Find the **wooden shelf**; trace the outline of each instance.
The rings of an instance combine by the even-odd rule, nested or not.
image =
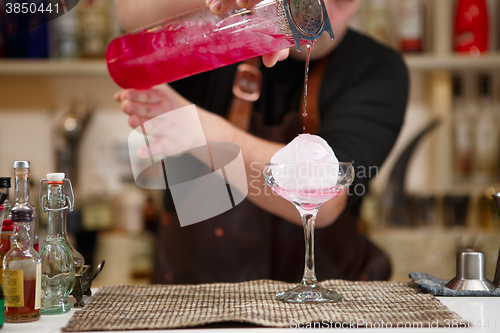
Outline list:
[[[2,59],[0,62],[0,75],[44,75],[42,76],[56,75],[109,76],[104,59],[88,60],[72,60],[38,59],[34,60],[28,59]],[[410,70],[417,71],[458,70],[477,70],[500,69],[500,53],[495,53],[474,58],[469,56],[454,55],[446,56],[436,56],[431,54],[415,55],[405,55],[404,58]]]
[[[500,53],[492,53],[494,54],[483,55],[478,57],[474,57],[463,55],[437,56],[433,55],[405,55],[404,58],[410,70],[419,71],[453,70],[477,70],[500,69]]]
[[[96,76],[109,76],[105,62],[103,59],[91,60],[67,60],[45,59],[2,59],[0,62],[0,75],[14,75],[25,76],[40,75],[44,76],[57,75]]]

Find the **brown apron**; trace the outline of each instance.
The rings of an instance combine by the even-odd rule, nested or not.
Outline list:
[[[262,279],[271,279],[292,282],[300,282],[304,267],[304,233],[302,228],[271,214],[266,212],[246,199],[236,207],[218,216],[199,223],[181,228],[175,213],[168,214],[159,228],[156,246],[155,267],[151,283],[163,284],[168,283],[182,284],[191,283],[234,282]],[[320,280],[340,278],[352,280],[387,280],[390,275],[390,264],[386,256],[357,230],[357,214],[346,209],[332,226],[316,230],[315,236],[315,255],[317,276]],[[318,62],[311,72],[308,101],[308,115],[306,124],[301,115],[303,111],[287,114],[280,126],[264,126],[261,115],[257,112],[252,112],[255,90],[260,88],[260,82],[255,82],[252,86],[252,80],[260,80],[259,72],[245,66],[237,73],[233,90],[235,96],[228,117],[234,124],[264,139],[287,144],[306,127],[309,133],[315,133],[319,125],[319,120],[317,104],[322,77],[329,61]],[[258,61],[244,63],[255,68]],[[237,81],[242,78],[245,85],[237,85]]]

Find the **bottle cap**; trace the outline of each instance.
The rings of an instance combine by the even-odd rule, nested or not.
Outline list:
[[[15,169],[19,169],[22,168],[29,169],[30,167],[30,162],[28,161],[15,161],[13,165],[14,170]]]
[[[60,182],[64,181],[65,175],[65,173],[51,173],[47,174],[47,180],[50,182]]]
[[[12,216],[11,218],[12,222],[31,222],[33,219],[33,211],[30,209],[17,209],[11,211]]]
[[[14,229],[13,223],[11,219],[5,219],[7,220],[3,220],[2,229],[2,231],[13,231]]]
[[[11,186],[11,178],[9,177],[0,177],[0,188],[10,188]]]

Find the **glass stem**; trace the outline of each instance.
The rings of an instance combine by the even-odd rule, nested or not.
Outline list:
[[[305,243],[305,263],[304,274],[301,283],[302,285],[306,286],[314,284],[317,284],[317,280],[315,272],[314,245],[314,230],[315,220],[318,210],[319,209],[307,210],[303,210],[299,208],[303,224],[304,229]]]

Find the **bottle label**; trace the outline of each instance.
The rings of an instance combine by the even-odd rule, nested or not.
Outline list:
[[[5,296],[5,307],[24,307],[24,289],[23,284],[24,280],[23,275],[23,270],[4,270],[3,273],[4,290]]]
[[[37,263],[36,268],[36,276],[35,303],[34,309],[37,310],[41,308],[41,263]]]

